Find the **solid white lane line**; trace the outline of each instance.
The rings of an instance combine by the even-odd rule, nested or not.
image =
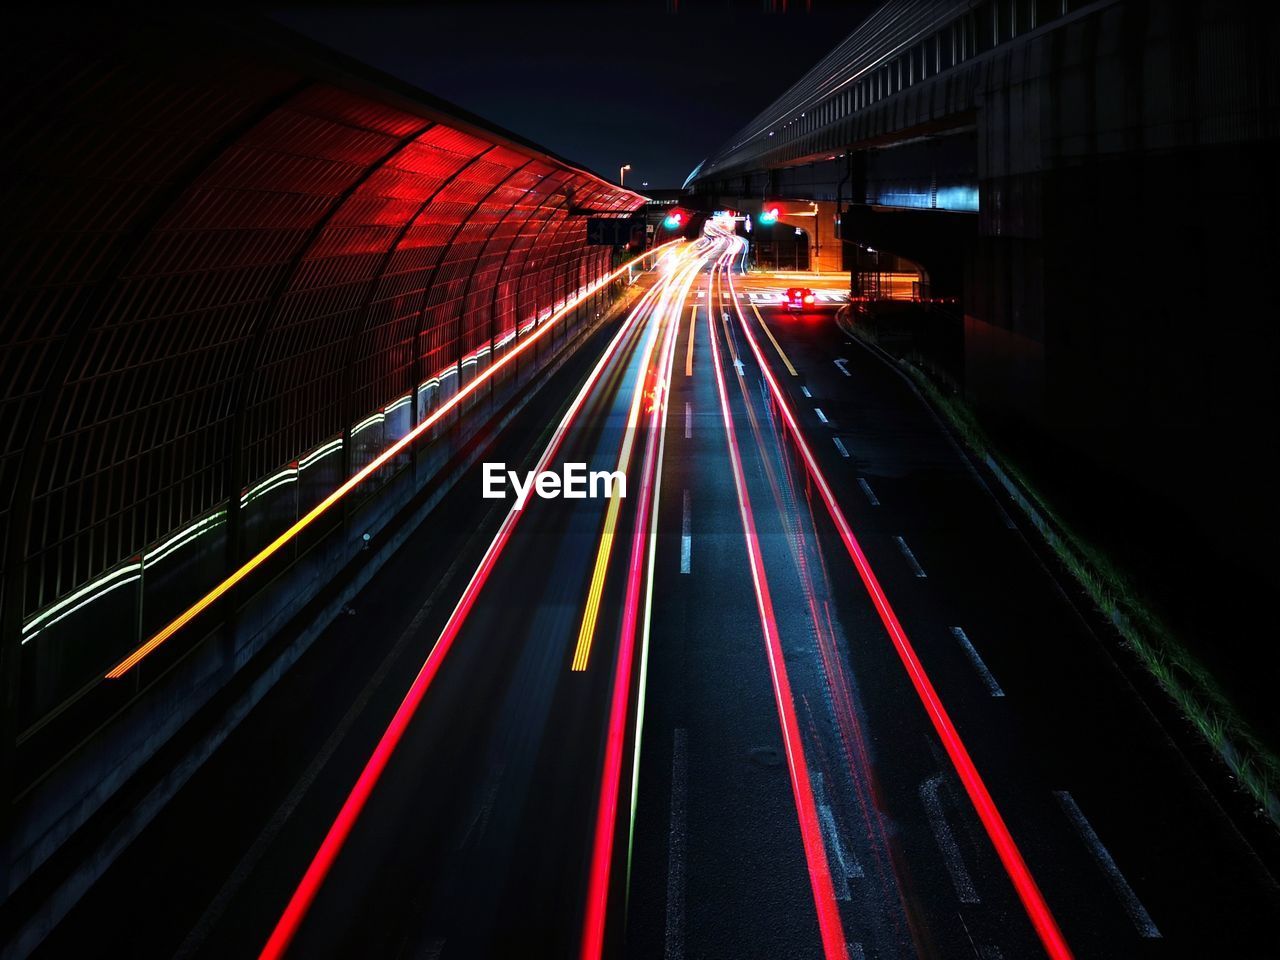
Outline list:
[[[919,563],[902,536],[897,536],[895,539],[901,551],[911,567],[916,578],[926,578],[927,575]]]
[[[1083,839],[1101,868],[1106,875],[1123,906],[1141,937],[1149,939],[1162,938],[1161,934],[1147,911],[1072,796],[1068,791],[1053,791],[1056,799]]]
[[[968,655],[978,673],[982,677],[990,692],[992,697],[1005,697],[1004,692],[1001,688],[962,628],[958,627],[951,627],[951,631]]]
[[[919,794],[924,805],[932,831],[943,857],[944,864],[955,888],[958,898],[962,903],[975,904],[980,902],[979,898],[958,846],[944,817],[938,791],[942,779],[940,775],[921,783]]]
[[[879,506],[880,502],[865,478],[858,477],[858,482],[859,486],[867,497],[872,506]]]
[[[801,389],[802,393],[805,398],[812,398],[812,394],[808,388],[802,385]]]
[[[821,422],[825,424],[829,423],[828,419],[821,409],[814,407],[815,413]]]
[[[689,575],[691,567],[691,504],[689,492],[686,488],[683,493],[683,502],[681,548],[680,573]]]
[[[685,871],[688,774],[687,751],[687,731],[683,728],[675,728],[673,738],[672,777],[666,915],[665,960],[684,960],[684,945]]]
[[[685,438],[690,440],[691,436],[692,426],[691,403],[686,401],[685,408]]]
[[[847,367],[849,360],[842,358],[834,361],[834,363],[840,371],[843,374],[847,377],[852,377]]]
[[[836,447],[843,457],[847,458],[851,457],[845,445],[839,437],[835,437],[833,439]]]

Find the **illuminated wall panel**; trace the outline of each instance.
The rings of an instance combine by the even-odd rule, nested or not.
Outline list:
[[[19,727],[32,724],[86,687],[148,627],[217,580],[232,557],[260,544],[397,436],[458,385],[457,371],[474,357],[468,377],[490,362],[492,345],[546,314],[605,270],[610,252],[585,246],[585,211],[631,211],[643,199],[381,75],[338,69],[274,28],[225,28],[216,20],[131,20],[84,13],[41,51],[38,41],[6,42],[6,97],[27,123],[3,128],[0,141],[13,163],[1,187],[6,211],[4,336],[0,341],[0,526],[5,637],[23,677]],[[91,636],[74,620],[95,603],[114,611]]]

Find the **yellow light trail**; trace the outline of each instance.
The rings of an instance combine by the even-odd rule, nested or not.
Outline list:
[[[617,269],[584,292],[568,301],[500,360],[490,366],[445,403],[434,413],[351,477],[224,580],[106,673],[107,679],[118,679],[244,579],[346,495],[437,423],[488,380],[554,327],[561,318],[599,290],[635,265],[635,260]],[[639,261],[672,250],[677,241],[668,242],[642,255]]]
[[[616,488],[612,488],[601,537],[597,550],[588,596],[570,670],[576,672],[585,671],[588,661],[599,610],[599,605],[621,505],[621,499]],[[640,411],[640,403],[644,394],[644,386],[659,324],[653,322],[645,347],[643,358],[630,408],[616,470],[624,474],[629,463]],[[655,314],[662,310],[663,305],[661,301],[655,308]]]
[[[789,360],[762,317],[753,301],[750,306],[765,333],[777,352],[791,376],[798,376],[797,371]]]
[[[696,275],[708,257],[704,255],[692,263],[684,272],[672,276],[668,288],[654,309],[654,319],[645,346],[616,469],[625,473],[630,459],[640,412],[640,404],[645,395],[645,384],[662,321],[669,316],[678,318],[680,308]],[[600,541],[597,550],[588,595],[571,665],[571,672],[585,672],[589,661],[610,556],[621,506],[615,487],[610,497]],[[679,296],[672,296],[678,290]]]
[[[690,320],[690,324],[687,348],[685,373],[686,377],[691,377],[693,372],[694,338],[696,327],[697,304],[691,306]]]
[[[597,552],[586,606],[571,666],[573,672],[585,672],[588,663],[608,561],[612,546],[617,518],[620,508],[620,499],[615,493],[610,499],[603,531]],[[628,445],[626,452],[629,457],[630,451]]]

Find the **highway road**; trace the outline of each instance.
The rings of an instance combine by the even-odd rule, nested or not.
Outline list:
[[[626,474],[626,497],[484,500],[479,469],[469,471],[434,514],[42,946],[43,955],[227,957],[731,957],[790,958],[1275,957],[1280,889],[1089,627],[1023,530],[896,371],[839,329],[833,297],[798,316],[751,292],[793,283],[740,274],[743,241],[717,222],[661,260],[636,307],[595,334],[498,439],[488,457],[516,470],[560,471],[566,462]]]

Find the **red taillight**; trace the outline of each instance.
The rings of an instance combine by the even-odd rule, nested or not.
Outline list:
[[[804,303],[814,303],[814,296],[808,295],[803,298]]]

